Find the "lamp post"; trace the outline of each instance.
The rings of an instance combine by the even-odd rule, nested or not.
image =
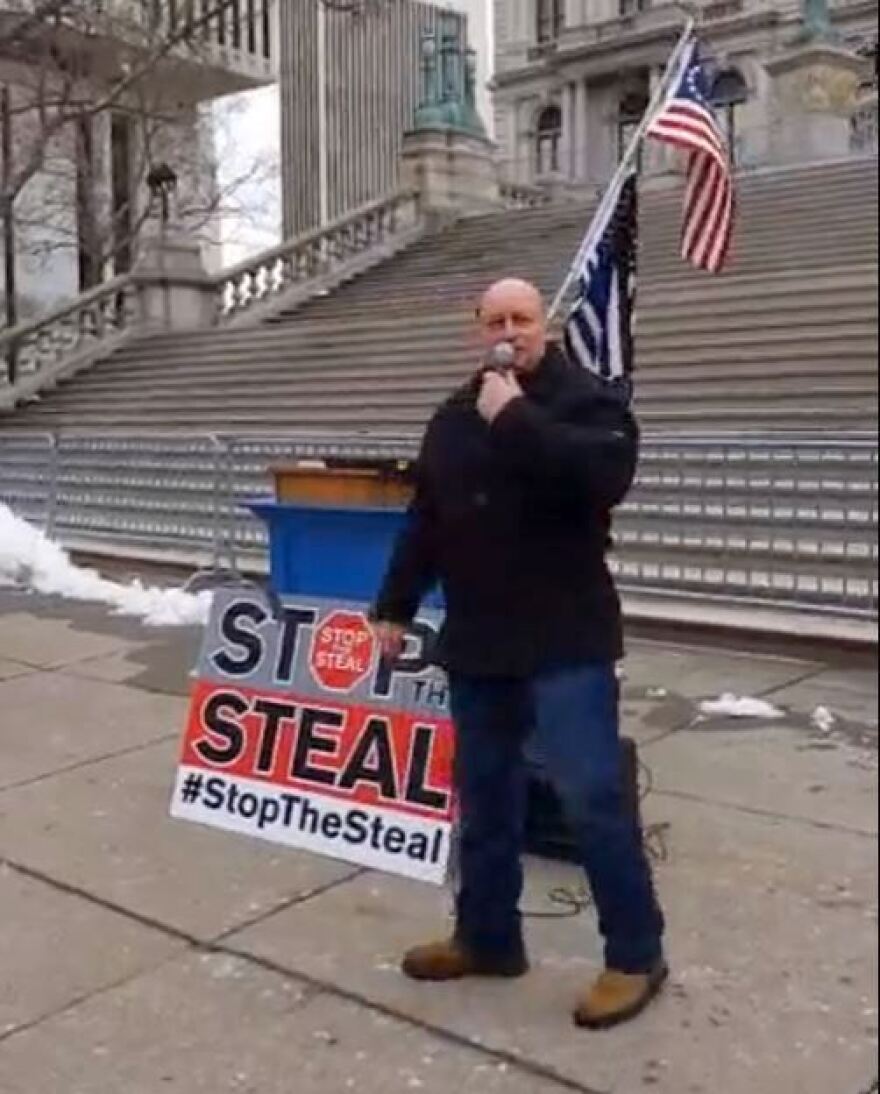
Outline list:
[[[0,182],[3,194],[0,216],[2,227],[4,262],[5,323],[10,330],[18,324],[17,308],[15,214],[12,200],[5,194],[12,172],[13,139],[9,88],[4,85],[0,89],[0,162]],[[6,360],[7,383],[14,385],[17,378],[17,347],[14,341],[7,347]]]
[[[163,230],[167,227],[170,215],[170,200],[176,193],[178,185],[178,176],[166,161],[151,167],[146,180],[151,197],[151,208],[159,204],[160,218]]]
[[[165,161],[151,167],[147,179],[147,185],[150,192],[152,210],[158,203],[160,219],[160,233],[158,245],[158,255],[164,326],[169,330],[171,326],[171,311],[170,288],[166,274],[165,265],[166,232],[170,216],[170,200],[177,190],[178,178],[173,169]]]

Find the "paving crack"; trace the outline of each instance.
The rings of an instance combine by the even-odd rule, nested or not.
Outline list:
[[[42,671],[35,668],[23,667],[23,671],[17,671],[14,673],[0,678],[0,687],[11,682],[22,680],[32,676]]]
[[[809,671],[803,672],[788,680],[774,684],[758,692],[756,697],[763,698],[767,698],[779,692],[799,685],[822,674],[827,668],[827,666],[821,665],[813,668]]]
[[[218,946],[214,951],[244,960],[260,968],[297,981],[325,994],[363,1007],[375,1013],[420,1030],[458,1047],[468,1049],[499,1063],[503,1063],[518,1072],[556,1084],[559,1088],[581,1094],[611,1094],[572,1079],[556,1070],[506,1050],[492,1047],[449,1029],[421,1019],[355,991],[350,990],[302,971],[234,947]]]
[[[0,1047],[5,1042],[35,1029],[47,1022],[60,1017],[95,999],[126,986],[136,980],[141,976],[165,965],[171,959],[167,959],[156,966],[135,970],[124,977],[73,997],[60,1006],[36,1016],[28,1021],[10,1025],[0,1031]]]
[[[652,795],[659,797],[668,797],[690,801],[709,806],[730,810],[748,815],[788,822],[825,831],[831,831],[873,840],[877,839],[877,832],[843,824],[816,820],[812,818],[743,805],[739,803],[709,798],[689,792],[653,788]]]
[[[210,940],[201,939],[188,932],[97,895],[81,887],[61,880],[4,856],[0,856],[0,866],[28,879],[112,913],[184,945],[184,952],[231,957],[259,969],[282,977],[310,990],[310,1000],[318,993],[364,1008],[373,1013],[426,1033],[448,1044],[468,1050],[486,1059],[575,1094],[606,1094],[610,1093],[572,1079],[552,1068],[503,1049],[488,1046],[465,1035],[413,1016],[399,1009],[296,968],[254,954],[227,943],[228,939],[246,928],[283,910],[316,898],[330,889],[345,884],[366,871],[359,869],[346,877],[297,895],[265,912],[248,924],[238,924]],[[125,985],[178,959],[181,954],[174,954],[147,970],[141,970],[74,999],[50,1013],[0,1032],[0,1044],[76,1008],[86,1002]]]
[[[172,734],[166,734],[148,741],[122,749],[114,750],[60,767],[44,773],[10,783],[0,785],[0,794],[35,785],[39,783],[112,760],[139,753],[180,738],[180,734],[176,732]]]
[[[171,688],[139,683],[137,677],[126,680],[108,680],[100,676],[78,671],[69,671],[67,665],[51,671],[55,674],[88,683],[95,683],[107,686],[120,687],[145,693],[151,695],[188,702],[190,693]],[[145,668],[142,662],[132,662],[133,666],[137,668]],[[77,668],[79,664],[75,663],[71,668]]]
[[[265,922],[280,913],[306,903],[336,889],[344,886],[369,872],[366,867],[357,867],[343,876],[280,901],[274,906],[224,931],[212,941],[215,946],[241,933]]]

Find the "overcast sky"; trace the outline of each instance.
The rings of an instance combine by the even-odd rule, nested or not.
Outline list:
[[[272,246],[280,241],[280,175],[268,181],[262,171],[257,182],[240,185],[239,181],[256,162],[273,163],[280,169],[280,129],[278,88],[274,86],[243,94],[221,107],[217,135],[221,191],[234,186],[233,202],[243,207],[243,215],[225,216],[223,232],[224,243],[223,263],[228,264],[237,262],[249,255]]]

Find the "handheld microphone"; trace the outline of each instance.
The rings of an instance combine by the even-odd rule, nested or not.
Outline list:
[[[490,372],[496,372],[503,376],[509,375],[512,371],[515,355],[515,350],[511,342],[503,341],[494,346],[486,353],[481,367],[468,384],[467,390],[470,397],[475,398],[480,392],[485,376]]]
[[[492,347],[486,355],[485,368],[505,374],[512,370],[515,358],[515,349],[511,342],[503,341]]]

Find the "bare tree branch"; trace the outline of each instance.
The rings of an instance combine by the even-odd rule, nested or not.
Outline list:
[[[14,46],[19,46],[27,40],[35,31],[43,31],[50,21],[58,21],[70,4],[70,0],[35,0],[34,5],[30,11],[15,15],[11,24],[0,37],[0,51],[5,51]]]
[[[92,0],[34,0],[29,12],[0,21],[0,57],[9,60],[7,125],[14,125],[13,153],[0,161],[0,221],[20,227],[18,253],[44,258],[60,250],[76,250],[96,278],[133,248],[150,214],[136,195],[145,189],[146,176],[158,157],[185,164],[188,155],[198,157],[200,141],[168,153],[167,137],[182,120],[200,127],[197,101],[177,102],[179,84],[161,79],[162,66],[189,51],[195,61],[209,38],[208,29],[230,13],[237,0],[218,0],[200,5],[198,15],[191,0],[178,1],[178,18],[150,18],[151,6],[106,5]],[[91,128],[109,116],[127,118],[130,132],[130,198],[113,194],[89,178],[88,156],[77,155],[77,144],[92,143]],[[201,160],[188,165],[205,184],[194,186],[180,210],[198,231],[234,204],[230,185],[219,189],[208,183],[216,163],[202,154]],[[243,170],[234,184],[247,185],[258,177],[259,168]],[[116,43],[115,52],[101,52],[103,42]]]
[[[45,147],[71,122],[88,120],[108,111],[121,102],[129,92],[155,71],[158,65],[178,47],[192,38],[194,34],[231,9],[236,0],[215,0],[214,4],[195,19],[183,19],[179,27],[169,27],[167,33],[159,35],[158,41],[150,43],[142,60],[122,73],[102,95],[94,99],[86,97],[79,101],[73,98],[73,87],[87,74],[73,70],[73,63],[51,44],[45,52],[52,64],[41,66],[44,76],[49,68],[61,80],[62,92],[57,94],[55,110],[50,110],[46,95],[40,95],[37,105],[40,121],[39,140],[35,142],[30,154],[12,173],[7,183],[7,192],[0,196],[0,200],[11,201],[41,166],[45,153]],[[82,15],[75,0],[44,0],[54,19],[66,13]]]

